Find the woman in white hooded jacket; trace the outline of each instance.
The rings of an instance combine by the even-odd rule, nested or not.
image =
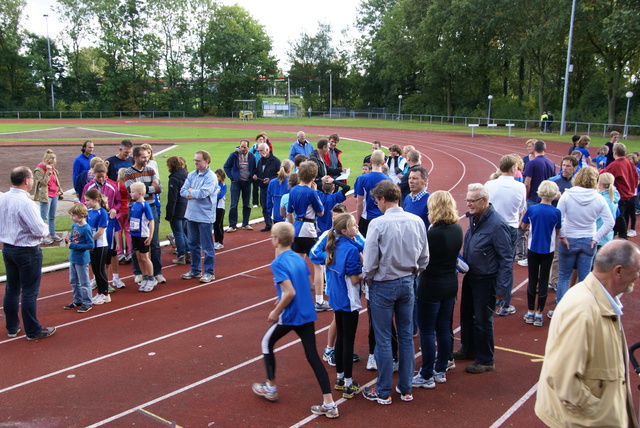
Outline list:
[[[560,302],[563,296],[568,290],[572,271],[576,266],[578,273],[578,281],[582,281],[587,276],[591,269],[593,258],[596,252],[598,242],[610,232],[614,225],[614,218],[605,200],[597,190],[598,173],[594,168],[586,167],[579,170],[573,180],[573,186],[565,191],[562,195],[557,206],[562,214],[562,226],[560,234],[561,242],[559,246],[559,274],[556,297],[556,302]],[[596,220],[599,215],[602,219],[602,225],[596,230]]]

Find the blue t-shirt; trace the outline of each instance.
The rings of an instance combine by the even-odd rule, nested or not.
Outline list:
[[[154,219],[150,205],[146,202],[134,202],[131,206],[129,211],[130,231],[131,236],[146,238],[149,237],[150,228],[149,227],[150,220]]]
[[[606,168],[607,161],[607,157],[603,155],[599,155],[592,159],[598,169],[603,169],[605,166]],[[602,163],[602,165],[599,164]]]
[[[90,262],[90,255],[89,251],[94,248],[94,242],[92,228],[87,223],[80,227],[77,223],[73,223],[69,238],[70,242],[69,245],[70,251],[69,262],[74,264],[85,265]]]
[[[315,192],[317,192],[320,200],[323,205],[325,210],[325,214],[321,217],[317,217],[317,222],[319,233],[323,232],[330,229],[332,225],[331,211],[336,204],[344,202],[347,199],[341,191],[331,194],[327,194],[319,190]]]
[[[88,210],[87,223],[91,228],[94,234],[102,227],[106,228],[108,226],[109,218],[107,211],[103,207],[98,209],[92,209]],[[108,246],[107,234],[103,233],[95,242],[95,248]]]
[[[316,228],[316,214],[324,211],[324,207],[321,202],[316,192],[308,186],[297,185],[292,188],[289,193],[289,200],[287,208],[287,213],[293,213],[294,221],[295,237],[304,237],[317,238],[318,234]],[[301,221],[296,218],[304,218],[312,221]]]
[[[580,160],[580,163],[581,167],[585,167],[588,166],[587,162],[587,158],[590,158],[590,153],[588,149],[584,148],[576,147],[576,150],[580,152],[581,152],[582,156]]]
[[[296,326],[315,321],[317,318],[309,278],[310,273],[303,258],[291,250],[288,250],[278,255],[270,265],[274,280],[279,301],[282,296],[281,282],[288,280],[291,282],[296,294],[292,300],[281,313],[277,323],[281,325],[291,325]]]
[[[530,231],[528,241],[528,247],[530,251],[541,254],[548,254],[555,251],[556,230],[561,228],[561,211],[551,205],[543,204],[537,204],[529,207],[523,217],[522,222],[526,224],[530,224]]]
[[[332,264],[326,266],[327,295],[329,296],[329,304],[335,310],[351,312],[362,308],[360,297],[361,293],[361,284],[352,285],[350,275],[358,275],[362,273],[362,267],[360,259],[360,252],[357,243],[347,237],[340,236],[337,240],[334,255],[334,259]]]
[[[523,175],[531,178],[529,192],[527,196],[527,201],[538,202],[542,199],[538,197],[537,192],[539,186],[541,182],[550,178],[556,175],[556,171],[555,164],[545,156],[541,155],[542,156],[537,156],[526,164]]]
[[[358,177],[354,185],[354,192],[356,196],[363,196],[364,207],[362,213],[362,218],[370,221],[382,215],[382,213],[376,204],[375,198],[371,194],[372,189],[381,181],[386,180],[391,180],[388,176],[381,172],[371,172],[369,173]]]
[[[281,183],[276,179],[269,182],[267,190],[267,210],[271,213],[271,217],[274,222],[281,222],[286,220],[280,215],[280,207],[283,196],[289,193],[288,177]]]

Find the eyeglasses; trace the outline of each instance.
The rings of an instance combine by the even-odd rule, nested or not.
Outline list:
[[[482,199],[485,199],[485,197],[480,197],[482,198],[470,199],[465,199],[464,202],[467,203],[474,203]]]

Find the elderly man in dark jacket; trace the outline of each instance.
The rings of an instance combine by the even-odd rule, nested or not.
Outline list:
[[[508,225],[489,202],[489,192],[481,183],[469,184],[465,201],[469,210],[467,215],[470,219],[470,226],[465,234],[463,256],[469,266],[469,270],[463,279],[460,316],[461,322],[461,349],[453,354],[454,359],[476,360],[465,368],[468,373],[481,373],[494,370],[494,339],[493,320],[496,296],[502,296],[508,290],[513,259],[511,237]]]
[[[265,227],[260,231],[263,232],[270,231],[272,226],[272,221],[267,202],[267,191],[269,183],[272,179],[276,179],[281,166],[281,161],[274,155],[270,151],[269,146],[265,143],[260,143],[258,146],[258,151],[261,157],[257,165],[253,180],[259,183],[260,193],[260,198],[263,215],[265,223]]]

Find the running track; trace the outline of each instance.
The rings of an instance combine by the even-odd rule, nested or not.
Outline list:
[[[414,402],[404,403],[395,395],[392,406],[381,406],[359,397],[339,403],[341,416],[336,422],[309,414],[309,406],[320,401],[320,391],[294,334],[281,339],[277,355],[280,402],[269,403],[251,393],[251,383],[265,379],[259,341],[268,324],[266,317],[274,303],[274,289],[269,267],[273,254],[267,234],[258,232],[259,224],[254,232],[240,231],[225,236],[225,249],[216,254],[216,280],[209,284],[180,280],[185,266],[172,266],[170,250],[163,248],[164,274],[169,281],[149,294],[137,293],[128,267],[120,270],[129,288],[114,293],[112,302],[83,315],[61,309],[71,299],[66,270],[43,275],[38,314],[43,325],[59,327],[55,337],[30,343],[21,335],[14,339],[0,338],[0,426],[40,427],[125,426],[162,427],[174,422],[180,426],[293,426],[343,423],[368,425],[383,424],[486,427],[493,426],[542,426],[533,413],[535,392],[547,330],[525,325],[521,317],[526,308],[526,269],[514,264],[515,275],[513,301],[518,314],[495,320],[496,371],[480,375],[465,374],[463,360],[448,375],[448,381],[434,390],[414,389]],[[348,150],[348,138],[366,141],[380,140],[385,144],[412,144],[423,153],[423,165],[430,171],[429,190],[451,190],[462,213],[467,183],[485,181],[504,153],[523,153],[523,138],[496,138],[415,131],[339,128],[341,150]],[[624,297],[626,331],[629,342],[639,341],[638,300],[633,294]],[[184,126],[238,127],[254,130],[298,131],[297,127],[248,124],[189,124]],[[367,356],[366,313],[362,313],[355,351],[362,357]],[[319,351],[324,346],[331,313],[321,313],[316,324]],[[354,365],[354,378],[362,385],[375,382],[375,372],[365,371],[364,361]],[[566,152],[566,145],[550,143],[550,158],[557,163]],[[305,127],[307,134],[327,135],[336,129]],[[632,388],[636,394],[639,381],[634,376]],[[349,198],[350,209],[355,209],[354,198]],[[327,368],[332,379],[336,370]]]

